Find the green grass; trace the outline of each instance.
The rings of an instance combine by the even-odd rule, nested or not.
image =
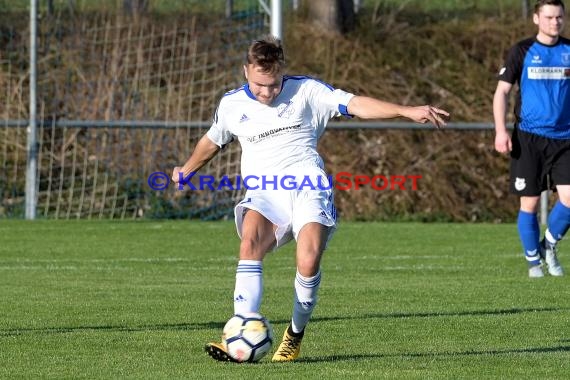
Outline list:
[[[204,342],[218,339],[224,322],[230,317],[238,242],[232,222],[124,222],[0,221],[0,378],[108,379],[117,378],[150,379],[200,378],[207,379],[361,379],[384,378],[416,379],[503,378],[521,379],[566,378],[570,372],[570,277],[528,280],[514,225],[343,223],[325,254],[319,304],[308,327],[299,363],[273,364],[266,357],[259,364],[241,365],[213,362],[203,351]],[[265,296],[261,311],[274,325],[276,335],[280,337],[290,317],[294,263],[293,243],[267,257],[264,266]],[[567,242],[562,242],[562,262],[569,266]]]

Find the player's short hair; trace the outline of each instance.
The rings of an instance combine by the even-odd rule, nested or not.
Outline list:
[[[540,10],[543,6],[548,5],[561,6],[564,11],[565,11],[565,6],[563,1],[561,0],[537,0],[534,7],[534,14],[538,14]]]
[[[279,72],[284,68],[285,64],[284,54],[281,42],[279,39],[273,36],[266,36],[261,39],[254,41],[250,44],[246,57],[247,64],[252,64],[261,68],[264,73],[274,74]]]

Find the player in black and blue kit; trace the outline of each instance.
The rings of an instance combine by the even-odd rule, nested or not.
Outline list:
[[[505,65],[501,68],[493,101],[493,109],[496,133],[495,148],[500,153],[511,152],[510,191],[520,197],[520,208],[518,216],[518,230],[529,268],[529,277],[543,277],[542,263],[546,264],[549,275],[562,276],[564,271],[557,258],[556,245],[564,236],[570,225],[570,41],[560,35],[564,25],[565,7],[562,0],[537,0],[534,8],[533,21],[539,30],[536,37],[523,40],[514,45],[509,52]],[[558,200],[548,216],[548,225],[544,237],[541,241],[537,213],[541,192],[554,187],[558,194]],[[510,92],[516,82],[519,87],[515,107],[515,127],[511,138],[506,129],[507,106]]]

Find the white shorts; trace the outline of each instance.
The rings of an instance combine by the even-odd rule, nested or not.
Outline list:
[[[336,209],[334,205],[333,188],[332,186],[316,186],[312,188],[292,189],[274,188],[247,190],[244,199],[235,206],[235,220],[238,236],[242,238],[242,226],[245,213],[249,210],[255,210],[277,226],[275,233],[276,243],[275,249],[284,245],[293,239],[297,240],[299,231],[308,223],[315,222],[328,227],[327,244],[336,229],[337,221]],[[292,174],[298,184],[308,176],[312,179],[314,184],[326,182],[317,182],[318,175],[327,180],[326,174],[319,168],[302,168],[302,175],[298,172]]]

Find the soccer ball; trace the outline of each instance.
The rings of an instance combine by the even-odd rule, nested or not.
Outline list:
[[[242,314],[236,314],[229,319],[223,328],[222,343],[231,357],[239,362],[257,362],[267,354],[271,348],[273,340],[273,331],[269,322],[260,313],[246,313]]]

